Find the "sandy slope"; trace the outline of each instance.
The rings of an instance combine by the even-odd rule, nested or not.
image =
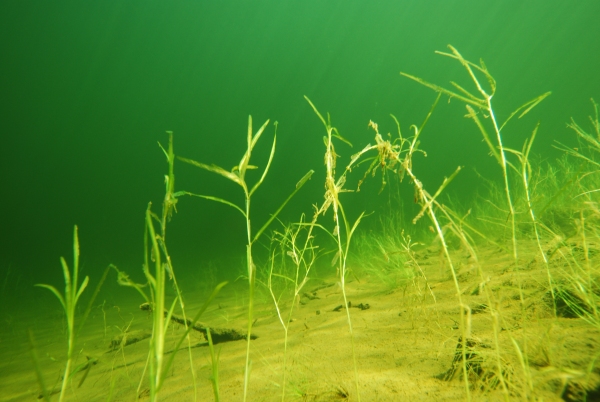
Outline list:
[[[578,387],[598,388],[598,364],[589,365],[600,352],[600,332],[579,318],[554,317],[545,266],[536,260],[534,246],[523,249],[523,269],[517,274],[511,255],[497,248],[480,249],[478,261],[459,249],[453,253],[464,304],[471,309],[469,345],[472,400],[503,400],[503,394],[498,372],[500,366],[510,399],[560,401],[569,393],[576,400]],[[419,264],[427,280],[413,267],[416,277],[393,290],[365,274],[347,284],[348,297],[353,306],[368,304],[368,309],[350,308],[353,327],[361,401],[454,401],[467,399],[461,370],[461,358],[453,365],[461,332],[457,324],[461,321],[456,289],[448,268],[434,247],[417,252]],[[357,400],[350,336],[345,310],[333,311],[343,303],[336,279],[310,280],[296,306],[289,332],[286,369],[286,400],[313,401]],[[112,401],[146,400],[147,381],[138,386],[146,363],[148,339],[142,339],[152,328],[148,313],[138,309],[139,301],[128,289],[95,310],[78,341],[80,353],[77,364],[85,363],[86,355],[97,360],[79,387],[84,372],[75,374],[66,401],[106,401],[112,393]],[[27,331],[30,327],[35,335],[38,359],[48,388],[57,387],[63,367],[65,343],[63,321],[56,301],[46,296],[3,314],[4,320],[0,341],[0,401],[33,401],[39,395],[40,389],[33,368]],[[259,337],[252,342],[252,367],[248,401],[281,401],[284,332],[269,294],[263,289],[258,291],[254,330]],[[189,350],[179,351],[160,397],[161,401],[175,401],[212,400],[210,355],[207,346],[197,346],[190,349],[197,384],[194,390]],[[243,330],[246,325],[244,283],[236,283],[225,288],[201,320],[208,325]],[[237,401],[242,399],[245,341],[220,343],[220,390],[222,401]],[[129,340],[140,338],[139,342],[111,349],[111,340],[125,333]],[[176,324],[169,331],[167,349],[171,350],[183,326]],[[186,296],[188,312],[193,313],[201,303],[193,293]],[[514,348],[518,344],[527,360],[528,378]],[[493,317],[497,317],[499,354],[495,353]],[[205,342],[200,333],[192,333],[192,345]],[[562,261],[552,260],[552,269],[559,273]],[[282,303],[283,310],[290,309],[292,300]],[[493,297],[490,302],[486,296],[485,287]],[[525,302],[520,301],[519,282]],[[482,277],[477,268],[478,262],[484,271]]]

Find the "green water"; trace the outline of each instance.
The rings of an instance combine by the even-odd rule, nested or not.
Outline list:
[[[504,135],[507,145],[519,149],[537,121],[542,121],[534,152],[549,160],[558,156],[552,141],[574,142],[564,124],[573,116],[583,121],[590,112],[589,97],[600,98],[599,1],[528,1],[193,1],[175,2],[106,0],[99,2],[61,1],[52,2],[4,1],[0,6],[2,142],[0,164],[3,180],[2,190],[0,270],[9,283],[61,282],[58,257],[69,253],[72,225],[79,225],[83,272],[97,278],[108,263],[113,263],[141,279],[144,210],[151,200],[157,211],[164,189],[165,159],[156,142],[166,143],[165,129],[175,131],[175,154],[229,168],[237,164],[243,152],[248,114],[252,114],[256,127],[267,119],[278,121],[277,150],[270,174],[256,196],[254,223],[258,228],[309,168],[317,172],[281,217],[293,221],[323,198],[323,127],[302,97],[307,94],[322,112],[329,111],[341,134],[356,145],[353,150],[340,145],[337,153],[346,158],[373,139],[366,125],[372,118],[384,132],[395,130],[388,113],[396,114],[406,134],[410,124],[420,124],[435,97],[433,92],[399,75],[401,70],[441,84],[453,80],[468,83],[463,71],[455,62],[433,54],[451,44],[472,61],[482,57],[499,84],[495,109],[504,118],[516,107],[549,89],[554,94]],[[459,165],[466,167],[448,190],[468,201],[477,185],[474,169],[497,178],[498,169],[475,126],[464,118],[464,105],[443,99],[424,133],[421,146],[429,156],[415,160],[416,172],[431,191]],[[183,272],[197,271],[210,262],[234,275],[244,262],[244,222],[236,212],[222,205],[183,198],[169,229],[170,254]],[[241,192],[221,178],[180,163],[175,166],[176,189],[221,196],[242,203]],[[389,198],[385,193],[377,197],[379,179],[366,184],[361,193],[345,201],[350,213],[379,211]],[[264,166],[273,132],[271,124],[255,162]],[[413,195],[407,185],[406,204],[411,204]]]

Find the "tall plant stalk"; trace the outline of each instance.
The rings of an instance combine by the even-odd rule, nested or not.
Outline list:
[[[537,225],[530,201],[527,176],[528,170],[528,156],[536,130],[528,144],[524,146],[522,153],[505,147],[503,143],[502,130],[513,117],[521,118],[552,93],[547,92],[527,102],[514,110],[502,124],[499,123],[492,104],[492,100],[496,92],[496,81],[489,72],[483,60],[476,64],[467,60],[452,46],[448,45],[450,53],[436,51],[436,53],[456,60],[464,67],[470,79],[475,86],[477,92],[471,92],[454,82],[450,82],[455,90],[450,90],[428,82],[418,77],[402,72],[400,74],[436,91],[441,94],[464,101],[467,111],[467,117],[472,119],[480,131],[492,154],[498,162],[501,168],[504,190],[509,213],[511,230],[512,254],[516,268],[519,269],[519,256],[518,252],[515,204],[509,176],[509,167],[521,174],[527,198],[528,207],[539,243],[539,234],[537,230]],[[527,342],[525,341],[521,347],[511,335],[511,340],[521,364],[529,390],[533,389],[531,374],[526,360]],[[511,163],[507,157],[509,153],[516,154],[520,160],[522,168],[520,170]],[[522,310],[524,308],[524,298],[520,275],[517,274],[520,301]],[[488,89],[484,88],[478,75],[483,75],[488,84]],[[480,114],[489,119],[490,123],[486,123],[481,119]],[[494,322],[497,323],[497,313],[493,311]],[[494,135],[487,134],[490,127]],[[505,387],[505,398],[508,395]],[[548,283],[552,283],[550,275]],[[525,353],[520,349],[525,348]]]
[[[261,126],[257,132],[253,134],[252,117],[248,117],[247,148],[239,163],[229,171],[213,164],[209,165],[185,158],[179,157],[180,160],[224,177],[240,186],[244,194],[244,203],[243,207],[222,198],[185,192],[181,193],[225,204],[233,208],[242,214],[246,224],[246,255],[248,287],[248,314],[246,356],[245,360],[243,400],[247,401],[251,364],[250,351],[253,317],[255,284],[256,280],[256,267],[254,263],[252,249],[254,244],[273,221],[289,201],[311,176],[313,171],[309,171],[296,185],[295,189],[274,213],[270,217],[256,233],[252,232],[251,219],[251,205],[252,197],[267,175],[275,153],[277,123],[275,123],[275,132],[269,158],[260,178],[251,187],[246,178],[247,171],[258,168],[250,164],[253,149],[264,132],[269,122],[269,119]]]
[[[302,290],[309,280],[309,275],[317,258],[317,247],[313,245],[313,229],[318,226],[316,222],[318,216],[316,213],[311,223],[304,222],[304,215],[301,216],[300,222],[289,225],[284,228],[283,232],[274,232],[273,241],[279,244],[282,253],[281,272],[275,272],[275,251],[273,251],[270,260],[270,268],[267,285],[275,306],[278,318],[284,330],[284,348],[282,370],[281,397],[282,402],[285,400],[287,380],[287,357],[289,328],[295,309],[299,302]],[[291,298],[292,302],[286,315],[280,302],[283,291],[278,298],[273,281],[275,277],[283,280],[285,285],[292,284]],[[292,260],[293,272],[289,273],[286,269],[286,256]]]
[[[152,314],[153,326],[148,357],[144,371],[148,370],[150,400],[154,402],[158,401],[160,391],[166,379],[167,373],[173,362],[177,352],[184,341],[188,340],[188,353],[190,361],[190,368],[194,385],[194,397],[197,398],[195,373],[191,350],[191,342],[189,334],[194,325],[226,282],[218,284],[212,293],[191,321],[187,319],[182,294],[177,282],[171,259],[166,243],[166,227],[176,209],[178,198],[186,192],[175,192],[173,136],[172,131],[167,131],[169,142],[166,149],[159,143],[160,147],[166,156],[168,165],[168,173],[165,177],[165,194],[160,215],[153,213],[149,202],[145,215],[144,254],[143,270],[147,280],[147,284],[143,285],[135,283],[129,279],[127,274],[112,266],[117,271],[119,284],[135,288],[145,300]],[[176,346],[168,358],[165,355],[165,341],[171,318],[178,303],[184,317],[185,332],[176,342]],[[168,310],[165,295],[167,280],[171,280],[177,295],[170,304]],[[143,377],[138,387],[138,395],[142,385]],[[145,292],[145,287],[149,288],[149,295]],[[159,226],[159,231],[154,227],[157,222]]]
[[[65,285],[64,296],[53,286],[45,284],[36,284],[36,286],[48,289],[57,297],[65,312],[67,327],[67,361],[63,376],[59,399],[59,402],[63,401],[68,381],[70,377],[76,339],[75,326],[75,313],[77,304],[89,281],[89,277],[87,275],[80,286],[78,282],[79,270],[79,257],[80,253],[79,248],[78,229],[75,225],[73,236],[73,270],[71,272],[66,261],[62,256],[60,260],[63,270]]]
[[[363,211],[352,225],[349,221],[339,198],[341,193],[351,191],[344,188],[346,181],[346,175],[360,159],[362,155],[374,148],[368,145],[362,150],[352,156],[351,160],[342,173],[336,178],[336,167],[338,155],[335,151],[334,138],[349,145],[352,145],[339,134],[338,130],[332,125],[329,116],[326,121],[314,104],[305,96],[307,101],[324,126],[327,134],[324,139],[326,148],[325,157],[326,174],[325,179],[325,200],[319,209],[318,208],[314,216],[325,215],[331,206],[333,212],[334,228],[330,235],[334,238],[337,250],[334,261],[337,266],[337,272],[345,308],[347,322],[350,336],[357,400],[361,400],[357,363],[354,339],[354,334],[346,289],[346,279],[349,272],[347,264],[352,237],[365,213]]]

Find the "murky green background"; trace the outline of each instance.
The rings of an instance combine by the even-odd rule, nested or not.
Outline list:
[[[406,135],[410,124],[421,122],[436,94],[399,75],[402,70],[438,83],[469,82],[456,62],[433,54],[452,43],[469,60],[483,58],[499,85],[495,103],[500,119],[529,99],[549,90],[554,93],[526,118],[505,131],[506,144],[519,149],[537,121],[542,121],[534,151],[549,161],[560,153],[551,147],[555,140],[571,143],[575,140],[564,125],[573,116],[582,122],[591,111],[589,97],[600,99],[600,1],[336,1],[139,1],[3,1],[0,5],[0,79],[2,140],[0,166],[2,174],[0,268],[8,281],[61,283],[58,256],[70,256],[73,224],[79,224],[84,274],[97,276],[109,262],[141,277],[144,209],[149,201],[160,207],[166,163],[156,141],[166,142],[165,130],[174,130],[176,154],[229,168],[237,164],[244,150],[248,115],[252,113],[256,128],[268,118],[278,121],[277,152],[270,174],[255,199],[255,228],[284,199],[307,169],[317,170],[313,178],[281,217],[291,221],[323,199],[323,127],[302,97],[308,95],[323,113],[329,111],[340,132],[356,145],[353,150],[340,145],[337,153],[346,158],[373,139],[366,125],[372,118],[384,132],[395,130],[389,112],[398,116]],[[464,105],[442,100],[421,140],[429,158],[416,160],[416,171],[431,191],[459,165],[466,167],[449,189],[467,203],[478,183],[473,167],[492,178],[498,171],[473,123],[463,118]],[[239,214],[224,206],[195,199],[182,199],[167,236],[175,266],[185,271],[200,270],[210,260],[237,271],[244,252],[244,223]],[[226,197],[241,202],[241,191],[220,178],[181,163],[176,165],[177,189]],[[374,180],[358,195],[344,198],[350,212],[377,211],[389,198],[385,193],[377,197],[380,181]],[[264,166],[273,132],[271,125],[256,153],[256,165]]]

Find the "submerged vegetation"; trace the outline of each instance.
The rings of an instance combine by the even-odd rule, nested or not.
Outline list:
[[[342,164],[335,147],[349,143],[307,96],[306,101],[324,127],[324,199],[295,221],[277,226],[280,212],[314,174],[310,171],[296,183],[290,194],[264,223],[251,222],[253,205],[276,154],[276,132],[273,136],[269,157],[257,181],[249,184],[246,173],[260,167],[250,164],[253,151],[268,128],[268,119],[255,133],[249,117],[245,154],[231,170],[175,155],[171,131],[167,149],[161,147],[169,163],[161,214],[154,213],[149,204],[145,216],[143,272],[147,283],[137,284],[114,266],[120,284],[136,289],[152,319],[146,361],[134,360],[104,368],[105,400],[147,397],[151,400],[205,400],[209,386],[216,400],[376,400],[382,386],[373,370],[372,359],[388,360],[374,352],[378,331],[392,333],[391,338],[414,337],[413,343],[384,344],[384,354],[400,354],[394,366],[381,368],[377,372],[403,370],[408,355],[421,347],[421,362],[428,352],[441,362],[438,372],[426,379],[438,388],[403,390],[390,379],[385,380],[391,396],[382,393],[382,399],[409,398],[422,392],[435,392],[438,400],[478,400],[491,397],[507,400],[553,400],[583,401],[600,393],[600,267],[600,208],[598,204],[600,136],[598,105],[592,100],[591,130],[572,120],[569,125],[581,143],[577,148],[556,144],[565,156],[551,164],[538,163],[532,152],[538,128],[533,126],[521,149],[507,148],[502,140],[512,121],[532,112],[551,92],[544,93],[518,107],[502,122],[493,109],[497,83],[483,62],[473,64],[450,45],[450,52],[436,52],[462,65],[472,90],[451,81],[450,89],[406,73],[400,74],[437,93],[436,100],[420,125],[410,125],[408,137],[392,114],[395,135],[383,134],[378,123],[368,122],[375,139]],[[183,195],[228,205],[241,214],[246,226],[246,294],[227,310],[221,282],[201,304],[192,304],[197,296],[182,293],[167,246],[166,227]],[[444,193],[462,168],[449,172],[438,189],[426,189],[412,163],[422,152],[419,140],[442,97],[449,97],[465,103],[466,117],[473,122],[499,166],[498,177],[487,177],[475,201],[463,211],[452,207]],[[360,234],[360,225],[368,210],[350,217],[345,206],[352,203],[352,193],[375,175],[381,175],[381,191],[394,179],[412,192],[419,209],[411,224],[427,220],[428,239],[415,240],[400,211],[381,218],[381,231]],[[78,285],[78,240],[75,228],[73,272],[62,258],[66,294],[44,284],[59,299],[66,314],[68,346],[59,399],[78,400],[83,390],[73,384],[73,366],[79,363],[87,376],[92,363],[82,366],[82,352],[76,356],[75,317],[77,303],[89,279]],[[177,159],[218,175],[238,185],[244,196],[243,206],[216,196],[175,190],[174,164]],[[334,326],[336,354],[348,357],[330,370],[317,361],[325,349],[309,332]],[[379,310],[373,323],[355,319],[371,305],[354,300],[377,295],[391,308]],[[163,397],[169,379],[186,374],[192,388],[182,393],[171,390]],[[254,352],[255,325],[269,325],[268,347]],[[258,263],[254,256],[254,247],[270,234],[268,261]],[[108,353],[118,350],[125,360],[124,348],[146,338],[123,335]],[[38,358],[34,358],[41,397],[51,399]],[[217,344],[245,338],[245,347],[215,350]],[[320,260],[331,262],[328,273],[316,276],[316,267]],[[245,334],[228,328],[231,314],[237,328],[244,320]],[[423,329],[430,346],[423,346],[415,335]],[[133,381],[129,366],[138,365],[141,376]],[[319,376],[332,383],[324,388],[313,383]],[[177,350],[187,350],[187,362],[176,359]],[[334,317],[343,311],[345,334]],[[357,188],[349,188],[349,175],[357,175]],[[97,290],[81,320],[83,324],[92,307]],[[311,310],[312,322],[304,306],[309,303],[320,307]],[[587,339],[584,347],[572,340],[569,336]],[[194,344],[193,331],[201,332],[202,341]],[[116,382],[126,388],[117,399]],[[574,350],[586,350],[576,358],[568,356]],[[198,322],[203,315],[212,325]],[[333,299],[341,303],[334,308],[329,305]],[[131,383],[138,383],[131,396]],[[312,358],[304,356],[312,348]]]

